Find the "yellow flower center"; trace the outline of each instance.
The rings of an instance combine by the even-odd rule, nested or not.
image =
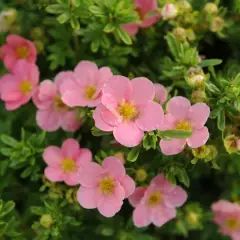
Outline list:
[[[29,51],[28,47],[20,47],[16,49],[16,54],[17,58],[24,59],[28,58],[29,55]]]
[[[99,186],[99,187],[101,191],[104,195],[108,195],[113,193],[114,191],[115,183],[114,179],[113,179],[110,177],[105,177],[100,181]]]
[[[74,172],[76,169],[76,163],[73,159],[69,158],[65,158],[62,162],[61,167],[64,172]]]
[[[236,218],[232,217],[231,217],[227,219],[225,223],[226,227],[233,231],[240,231],[240,220]]]
[[[90,86],[86,88],[84,93],[86,98],[90,100],[93,100],[94,98],[94,96],[96,92],[96,87],[94,86]]]
[[[149,202],[147,202],[149,206],[154,207],[158,205],[162,200],[162,198],[161,193],[157,192],[154,192],[149,196],[148,201]]]
[[[26,80],[25,80],[21,82],[19,88],[21,93],[22,93],[26,95],[30,93],[33,87],[32,83],[30,81]]]
[[[133,120],[137,118],[139,113],[134,105],[129,103],[126,103],[119,105],[117,110],[118,110],[119,113],[121,117],[125,120]]]
[[[60,96],[56,96],[54,100],[54,103],[53,103],[56,110],[60,111],[65,110],[69,109],[68,108],[68,106],[64,104]]]
[[[188,123],[190,122],[186,120],[182,120],[178,122],[175,127],[176,127],[176,130],[179,130],[192,131],[192,127],[190,123]]]

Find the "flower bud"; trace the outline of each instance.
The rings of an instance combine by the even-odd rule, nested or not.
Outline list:
[[[191,96],[191,100],[193,103],[206,102],[207,100],[207,96],[205,92],[205,91],[198,89],[200,90],[197,90],[193,91]]]
[[[120,160],[124,165],[125,163],[125,157],[123,152],[118,152],[113,155]]]
[[[48,228],[50,228],[53,222],[53,219],[51,215],[49,214],[45,214],[41,216],[40,223],[43,227]]]
[[[192,7],[190,3],[186,0],[181,0],[178,4],[179,7],[184,11],[191,11],[192,9]]]
[[[193,87],[198,87],[202,86],[204,82],[206,79],[205,75],[202,69],[200,68],[190,68],[187,75],[186,79],[189,85]]]
[[[220,17],[217,17],[213,18],[213,19],[210,26],[210,30],[213,32],[220,32],[224,27],[224,19]]]
[[[207,3],[204,8],[204,12],[206,12],[208,14],[217,14],[218,12],[218,6],[214,3]]]
[[[178,13],[178,9],[176,5],[174,4],[169,3],[167,4],[162,8],[161,15],[162,16],[164,20],[171,19],[175,18],[176,17]]]
[[[229,154],[234,153],[239,151],[239,138],[237,136],[233,135],[231,135],[227,136],[224,140],[224,145],[226,150]]]
[[[44,50],[44,46],[43,42],[39,40],[35,40],[34,43],[36,47],[38,53],[42,53]]]
[[[136,172],[136,173],[135,177],[136,181],[140,182],[144,182],[147,178],[147,176],[148,176],[146,171],[144,170],[146,169],[138,169]]]
[[[209,154],[210,153],[210,149],[205,145],[202,146],[198,148],[192,149],[192,153],[194,157],[198,159],[202,159],[206,158]]]
[[[183,42],[185,41],[187,36],[186,31],[184,28],[178,27],[176,28],[174,28],[172,32],[174,36],[175,36],[178,41]]]
[[[12,25],[16,20],[17,16],[17,12],[16,9],[8,9],[10,10],[3,11],[1,14],[4,18],[6,22],[8,25]]]
[[[36,27],[32,29],[30,34],[32,39],[37,40],[43,37],[44,35],[44,30],[43,29],[39,27]]]
[[[187,218],[186,219],[189,225],[198,225],[199,221],[199,215],[195,212],[192,211],[187,214]]]
[[[227,87],[226,92],[228,97],[235,100],[240,94],[240,90],[239,86],[235,85],[229,85],[231,86]]]
[[[214,157],[215,159],[218,153],[217,148],[213,145],[209,145],[207,146],[209,150],[209,153],[205,158],[206,161],[210,161],[214,159]]]
[[[191,29],[187,29],[186,34],[187,39],[190,41],[192,41],[196,40],[196,36],[193,30]]]

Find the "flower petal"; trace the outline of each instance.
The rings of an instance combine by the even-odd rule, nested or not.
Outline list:
[[[70,186],[74,186],[79,184],[78,177],[79,173],[78,175],[78,172],[72,172],[67,174],[66,173],[64,180],[65,183]]]
[[[123,122],[118,126],[113,128],[113,134],[115,138],[118,142],[124,146],[129,147],[133,147],[139,145],[143,138],[144,134],[144,132],[138,128],[134,122]]]
[[[172,191],[169,192],[164,194],[163,196],[164,200],[164,204],[168,207],[172,208],[176,207],[180,207],[181,206],[186,202],[187,198],[187,194],[181,187],[177,186],[175,186]]]
[[[157,84],[154,84],[155,91],[155,95],[154,99],[161,104],[164,104],[165,103],[167,99],[168,93],[167,89],[161,84],[155,83]]]
[[[128,32],[129,35],[132,36],[136,35],[139,29],[139,24],[129,23],[131,24],[125,24],[121,26],[124,31]]]
[[[109,173],[115,178],[119,180],[124,178],[124,177],[126,173],[125,169],[121,161],[115,157],[109,157],[105,158],[102,164],[102,168],[108,172]]]
[[[50,146],[46,148],[43,153],[43,158],[46,163],[50,166],[52,167],[56,167],[60,165],[62,160],[63,160],[64,157],[63,156],[60,148],[54,146]]]
[[[122,200],[116,200],[112,198],[108,199],[106,197],[105,201],[102,201],[100,205],[99,204],[98,209],[101,214],[106,217],[112,217],[118,212],[119,212],[122,206],[123,202]]]
[[[159,21],[160,17],[159,14],[154,14],[153,16],[145,18],[142,22],[141,27],[143,28],[147,28]]]
[[[160,227],[165,224],[172,219],[176,217],[176,209],[174,208],[167,208],[159,207],[159,208],[153,211],[152,211],[151,215],[151,219],[154,225],[158,227]]]
[[[197,148],[205,144],[209,138],[209,132],[207,127],[202,127],[201,129],[197,129],[193,130],[193,133],[191,137],[187,139],[187,143],[189,147],[193,148]]]
[[[202,128],[205,124],[210,114],[210,110],[209,106],[204,103],[199,103],[195,104],[189,108],[188,117],[189,121],[190,119],[191,125],[195,128]]]
[[[167,107],[167,112],[171,114],[176,118],[179,120],[185,119],[187,117],[189,110],[189,109],[191,106],[190,101],[186,98],[179,96],[175,97],[174,97],[168,102]]]
[[[157,0],[134,0],[135,3],[137,8],[141,9],[142,10],[144,14],[148,14],[147,13],[157,9]]]
[[[132,98],[135,104],[144,104],[148,103],[149,100],[153,100],[155,93],[155,91],[153,83],[148,79],[143,77],[138,77],[140,78],[135,78],[132,80],[131,81],[133,89],[133,96]]]
[[[184,147],[185,147],[186,141],[185,139],[173,139],[169,141],[168,141],[161,139],[160,142],[160,147],[163,154],[168,155],[175,155],[183,151]]]
[[[103,171],[101,167],[101,166],[96,163],[92,162],[90,162],[90,163],[86,165],[79,169],[79,175],[78,177],[79,183],[85,187],[93,187],[97,186],[98,182],[100,178],[101,174]]]
[[[144,195],[144,194],[147,189],[147,187],[137,187],[133,194],[128,198],[129,201],[132,206],[135,207],[139,204]]]
[[[63,130],[70,132],[75,132],[81,125],[82,121],[83,120],[78,118],[78,112],[74,110],[75,111],[68,111],[63,114],[61,121],[61,126]]]
[[[79,155],[80,151],[80,146],[78,142],[74,139],[68,139],[64,141],[61,148],[64,158],[70,158],[75,160]]]
[[[77,158],[76,163],[78,167],[84,166],[91,162],[92,160],[92,154],[90,150],[86,148],[81,148],[80,151],[79,157]]]
[[[77,199],[80,205],[84,208],[89,209],[93,209],[97,207],[96,189],[94,188],[88,188],[81,186],[78,191],[77,194]]]
[[[136,120],[136,124],[141,130],[146,131],[152,131],[157,129],[163,123],[164,119],[164,113],[161,105],[155,102],[151,101],[149,101],[144,107],[140,108],[140,114],[138,118]]]
[[[151,221],[150,216],[150,212],[148,207],[143,204],[138,204],[134,211],[133,212],[133,221],[135,226],[138,227],[145,227],[149,225],[150,225]]]
[[[101,113],[102,119],[104,119],[104,121],[108,124],[112,126],[117,126],[121,123],[121,119],[119,118],[110,111],[108,109],[104,109]]]
[[[56,182],[63,181],[63,175],[64,175],[61,169],[59,168],[48,167],[46,168],[45,169],[44,173],[47,179],[53,182]]]
[[[133,194],[135,190],[136,186],[134,180],[130,177],[127,175],[125,175],[123,179],[120,181],[121,185],[124,189],[125,193],[125,198],[127,198]]]

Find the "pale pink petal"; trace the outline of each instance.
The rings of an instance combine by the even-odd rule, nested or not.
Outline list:
[[[99,104],[95,110],[94,110],[93,114],[93,118],[95,122],[95,126],[99,129],[103,131],[108,131],[106,132],[113,131],[113,126],[109,125],[108,123],[104,121],[101,115],[102,112],[107,110],[101,103],[100,106]]]
[[[11,111],[16,109],[22,106],[24,103],[17,101],[13,101],[15,102],[6,102],[5,105],[6,110]]]
[[[173,139],[169,141],[168,141],[161,139],[160,142],[160,147],[163,154],[168,155],[175,155],[181,152],[182,152],[185,147],[186,143],[186,140],[184,139]]]
[[[210,110],[209,106],[204,103],[199,103],[195,104],[189,108],[188,118],[191,124],[194,128],[202,128],[205,124],[210,114]]]
[[[135,226],[138,227],[145,227],[149,225],[150,225],[151,221],[150,216],[150,209],[146,206],[143,204],[138,204],[133,212],[133,221]]]
[[[161,104],[164,104],[166,101],[168,96],[168,92],[166,88],[161,84],[155,83],[157,84],[154,84],[155,91],[155,95],[154,99]]]
[[[131,81],[133,89],[133,94],[132,98],[135,104],[147,104],[149,100],[153,100],[155,93],[155,91],[153,83],[148,79],[143,77],[138,77],[140,78],[135,78],[132,80]]]
[[[151,215],[151,219],[154,225],[158,227],[160,227],[165,224],[172,219],[176,217],[176,209],[174,208],[166,208],[160,207],[152,211]]]
[[[103,86],[105,82],[107,82],[113,75],[110,68],[108,67],[104,67],[100,68],[98,72],[96,74],[95,78],[97,81],[96,80],[96,85],[97,89],[102,89]]]
[[[110,175],[119,180],[124,178],[125,174],[126,174],[125,169],[122,163],[118,158],[114,157],[109,157],[105,158],[102,164],[102,168],[107,171]]]
[[[133,194],[128,198],[129,201],[132,206],[135,207],[139,204],[145,193],[147,189],[147,187],[137,187]]]
[[[23,95],[19,90],[16,91],[12,90],[14,91],[4,92],[2,93],[1,98],[4,101],[10,101],[8,102],[14,101],[18,101],[22,99]]]
[[[70,77],[63,79],[61,74],[60,77],[61,78],[58,82],[60,83],[58,87],[61,94],[62,95],[64,95],[65,92],[70,91],[74,91],[80,88],[81,88],[77,83],[74,77],[75,76],[73,72],[73,75]]]
[[[80,154],[76,161],[77,166],[80,167],[84,166],[91,162],[92,160],[92,154],[90,150],[86,148],[81,148],[80,150]]]
[[[118,126],[121,122],[121,121],[120,117],[118,117],[112,112],[107,109],[105,109],[101,112],[101,116],[104,121],[111,126]]]
[[[95,75],[98,70],[98,68],[96,64],[92,62],[88,61],[82,61],[75,67],[74,71],[76,74],[76,80],[80,86],[85,86],[93,83]]]
[[[36,121],[39,127],[44,130],[50,132],[55,131],[60,128],[61,122],[61,116],[59,113],[55,112],[50,109],[46,109],[48,110],[41,110],[37,111],[36,117]]]
[[[70,186],[74,186],[79,184],[78,177],[79,173],[78,175],[78,172],[70,172],[72,173],[65,174],[64,182],[68,185]]]
[[[136,124],[141,130],[146,131],[152,131],[157,129],[160,127],[164,120],[164,113],[161,105],[155,102],[151,101],[149,101],[144,107],[140,108],[140,114],[136,121]]]
[[[63,173],[61,169],[59,168],[48,167],[46,168],[45,169],[44,173],[47,179],[53,182],[56,182],[63,181]]]
[[[89,209],[93,209],[97,207],[96,189],[94,188],[88,188],[81,186],[78,191],[77,194],[77,198],[80,205],[84,208]]]
[[[57,93],[57,89],[55,84],[51,81],[49,80],[45,80],[41,82],[39,88],[39,99],[42,101],[47,101],[51,100],[55,97]]]
[[[167,112],[171,114],[176,118],[179,120],[187,119],[186,118],[188,114],[189,110],[189,109],[191,106],[190,101],[186,98],[179,96],[175,97],[174,97],[168,102],[167,107]]]
[[[109,199],[104,200],[106,201],[102,201],[102,202],[99,206],[98,204],[98,209],[101,214],[106,217],[112,217],[118,212],[119,212],[122,206],[123,202],[122,200],[116,200],[111,198]]]
[[[134,122],[123,122],[123,123],[113,129],[113,134],[115,138],[118,142],[124,146],[129,147],[134,147],[138,145],[139,145],[143,138],[144,134],[144,132],[138,128]]]
[[[154,24],[160,20],[160,15],[158,14],[154,14],[153,16],[147,17],[142,21],[141,27],[143,28],[147,28]]]
[[[14,54],[14,53],[9,52],[8,55],[5,56],[3,62],[4,60],[4,63],[5,67],[12,71],[13,68],[16,63],[17,60]]]
[[[125,192],[123,187],[117,180],[115,183],[114,195],[113,193],[112,198],[114,198],[115,201],[120,201],[124,199],[125,197]],[[106,196],[105,199],[111,197]]]
[[[79,183],[85,187],[93,187],[97,186],[100,178],[103,171],[101,167],[101,166],[96,163],[92,162],[88,163],[90,164],[85,165],[79,169],[79,178],[78,176]]]
[[[79,155],[80,153],[80,146],[78,142],[74,139],[70,139],[70,138],[66,140],[63,143],[61,148],[63,156],[66,158],[70,158],[75,160]]]
[[[60,166],[62,159],[63,161],[64,156],[63,156],[61,151],[60,148],[54,146],[50,146],[46,148],[43,153],[43,158],[46,163],[50,166],[52,167],[56,167]]]
[[[129,24],[125,24],[121,26],[123,30],[127,32],[130,36],[132,36],[136,35],[139,29],[139,24],[131,23]]]
[[[6,42],[13,47],[16,47],[20,45],[20,46],[24,43],[25,43],[26,40],[22,37],[18,35],[14,34],[9,34],[6,39]]]
[[[61,126],[63,130],[71,132],[75,132],[81,126],[82,120],[80,119],[78,119],[78,112],[74,110],[75,111],[68,111],[64,113],[63,114],[61,118]]]
[[[127,175],[125,175],[123,179],[120,182],[121,185],[124,189],[125,194],[125,198],[127,198],[133,194],[135,190],[136,186],[134,180],[130,177]]]
[[[193,148],[197,148],[205,144],[209,138],[209,132],[207,127],[202,127],[201,129],[197,129],[193,130],[193,133],[191,137],[187,139],[187,143],[189,147]]]
[[[166,206],[171,208],[183,206],[182,205],[186,202],[187,198],[187,194],[181,187],[177,186],[175,186],[175,188],[171,191],[163,195],[164,203]]]
[[[111,77],[108,81],[104,86],[102,92],[103,90],[103,96],[105,95],[109,95],[113,98],[114,98],[116,102],[119,102],[123,100],[124,99],[130,99],[132,95],[132,86],[130,81],[128,78],[118,75]],[[104,102],[104,99],[102,99],[102,103],[106,106],[108,105],[108,102]]]
[[[172,129],[176,129],[175,128],[177,121],[175,117],[170,114],[166,114],[165,116],[164,114],[164,122],[163,120],[162,124],[160,124],[158,128],[160,131],[164,131]]]
[[[57,88],[60,88],[62,84],[66,82],[66,83],[70,81],[75,81],[75,76],[74,72],[70,71],[65,71],[58,73],[55,78],[54,81],[55,85],[56,83]]]
[[[174,190],[176,186],[172,184],[165,178],[163,174],[160,174],[158,175],[151,180],[150,186],[153,186],[153,189],[156,188],[160,190],[161,190],[162,193],[168,193]]]

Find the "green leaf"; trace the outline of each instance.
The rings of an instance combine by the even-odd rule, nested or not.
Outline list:
[[[7,227],[7,223],[2,221],[0,221],[0,238],[4,232],[5,234],[5,231]]]
[[[236,99],[233,103],[235,108],[236,108],[237,111],[240,111],[240,100],[238,99]]]
[[[175,58],[178,58],[180,51],[179,44],[176,40],[176,39],[173,34],[169,33],[165,38],[166,40],[170,51]]]
[[[212,110],[210,114],[210,118],[214,119],[218,117],[219,113],[221,110],[220,108],[216,108]]]
[[[147,134],[146,134],[143,139],[143,147],[144,149],[149,150],[151,147],[151,136]]]
[[[137,159],[139,155],[141,148],[141,146],[137,146],[133,148],[132,148],[130,152],[129,152],[127,156],[127,160],[131,162],[135,162]]]
[[[169,138],[185,139],[192,136],[192,132],[184,130],[169,130],[165,131],[160,131],[160,137]]]
[[[18,144],[18,141],[17,141],[13,138],[9,136],[5,135],[1,135],[0,139],[1,139],[2,142],[9,146],[14,147]]]
[[[44,214],[45,212],[44,208],[43,207],[33,206],[29,209],[31,209],[31,212],[35,214],[40,216]]]
[[[90,6],[89,8],[90,12],[94,14],[94,15],[98,17],[102,17],[105,16],[105,12],[99,7],[95,6]]]
[[[12,201],[9,201],[5,204],[4,205],[0,214],[0,217],[2,217],[6,215],[14,209],[15,205],[16,204]]]
[[[72,0],[72,2],[73,6],[78,7],[80,6],[81,2],[81,0]]]
[[[114,31],[116,27],[117,26],[113,23],[108,23],[104,28],[104,32],[109,33]]]
[[[187,169],[181,168],[176,168],[177,178],[178,176],[179,181],[185,185],[187,187],[191,186],[190,185],[190,182],[188,174],[186,170]]]
[[[217,124],[218,128],[220,129],[218,130],[224,131],[225,127],[225,111],[223,110],[221,110],[218,115]]]
[[[195,158],[191,160],[191,162],[194,166],[197,162],[199,160],[196,158]]]
[[[208,90],[213,93],[221,93],[221,92],[217,86],[209,82],[206,82],[205,84]]]
[[[58,20],[60,24],[62,24],[66,22],[70,19],[70,14],[68,13],[64,13],[60,15],[57,19]]]
[[[131,38],[126,31],[125,31],[120,27],[116,29],[117,33],[120,38],[125,44],[130,45],[132,44],[132,42]]]
[[[110,132],[106,132],[102,131],[99,129],[95,127],[94,126],[91,130],[93,136],[100,136],[109,135],[112,133]]]
[[[203,67],[214,66],[218,65],[222,63],[222,60],[220,59],[206,59],[208,60],[204,60],[198,65],[203,68]]]
[[[78,19],[76,18],[72,18],[70,22],[71,25],[73,29],[79,30],[80,29],[80,25]]]
[[[62,13],[66,10],[65,7],[62,6],[58,4],[54,4],[49,6],[46,8],[46,11],[49,13],[55,14],[59,14]]]
[[[32,172],[32,167],[29,167],[27,168],[22,172],[20,176],[22,177],[20,178],[26,178],[30,176]]]

